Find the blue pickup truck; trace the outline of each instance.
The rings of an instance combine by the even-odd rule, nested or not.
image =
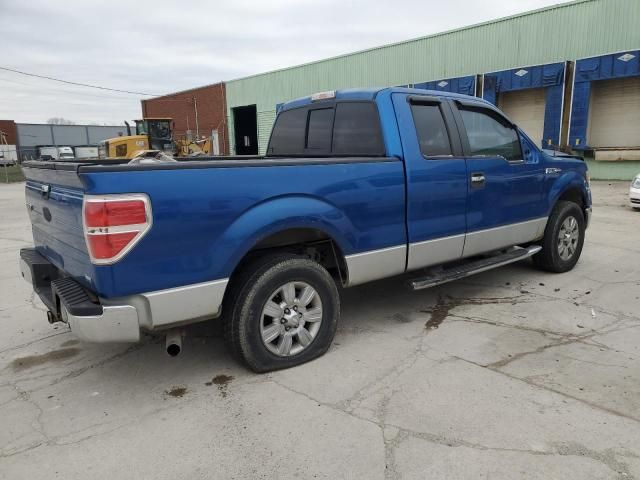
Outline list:
[[[579,159],[545,154],[499,110],[486,101],[468,96],[401,88],[325,92],[287,103],[279,111],[265,156],[204,158],[184,161],[133,162],[107,159],[98,163],[25,162],[26,200],[36,247],[20,251],[21,271],[48,308],[49,322],[65,322],[80,339],[96,342],[136,342],[143,331],[165,333],[167,350],[173,356],[180,351],[183,325],[220,317],[230,350],[255,371],[268,371],[300,364],[324,354],[332,342],[340,314],[340,289],[402,274],[412,289],[426,288],[530,257],[537,266],[555,273],[571,270],[580,256],[591,211],[591,199],[587,166]]]

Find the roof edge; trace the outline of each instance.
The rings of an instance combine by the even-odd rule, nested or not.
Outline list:
[[[447,35],[488,25],[501,23],[507,21],[556,9],[568,8],[579,4],[592,2],[600,0],[572,0],[515,14],[474,24],[456,28],[419,37],[386,44],[325,58],[296,65],[267,71],[225,81],[220,83],[228,84],[257,77],[291,70],[299,68],[331,61],[338,59],[345,58],[365,53],[420,41]]]

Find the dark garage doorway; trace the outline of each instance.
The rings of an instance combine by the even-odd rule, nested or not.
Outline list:
[[[250,106],[237,107],[233,108],[235,147],[235,151],[237,155],[258,155],[257,116],[256,105],[248,105]]]

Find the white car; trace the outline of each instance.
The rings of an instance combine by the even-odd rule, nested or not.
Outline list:
[[[640,174],[637,174],[631,184],[630,189],[629,196],[630,202],[630,206],[635,209],[640,210]]]

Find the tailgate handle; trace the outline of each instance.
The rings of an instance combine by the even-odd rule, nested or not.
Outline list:
[[[49,185],[42,185],[41,188],[41,195],[46,199],[48,199],[50,194],[51,188],[51,186]]]

